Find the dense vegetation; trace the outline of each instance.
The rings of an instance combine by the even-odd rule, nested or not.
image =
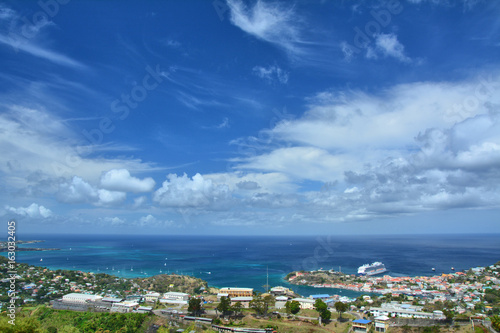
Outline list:
[[[8,323],[8,318],[3,315],[0,319],[0,332],[5,333],[51,333],[55,332],[62,333],[92,333],[99,332],[140,333],[145,332],[148,325],[146,323],[147,314],[127,313],[128,314],[116,313],[100,313],[84,312],[62,311],[54,310],[44,306],[40,306],[30,312],[26,311],[16,314],[15,326]]]
[[[193,294],[199,293],[203,290],[207,290],[208,286],[207,282],[201,279],[193,277],[181,275],[173,275],[162,274],[151,277],[145,278],[137,278],[130,280],[135,283],[140,287],[144,289],[151,290],[161,293],[172,291],[183,292]]]

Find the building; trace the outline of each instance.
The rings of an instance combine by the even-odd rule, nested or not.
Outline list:
[[[290,289],[282,286],[278,286],[270,289],[270,294],[274,296],[278,296],[287,295],[290,291]]]
[[[445,316],[438,313],[432,313],[417,311],[413,309],[404,308],[398,307],[372,307],[370,310],[370,314],[374,316],[383,316],[408,318],[434,319],[445,319]]]
[[[355,332],[368,332],[371,327],[371,323],[373,323],[369,320],[363,319],[357,319],[352,321],[352,331]]]
[[[121,313],[131,312],[137,308],[139,307],[139,303],[132,301],[122,301],[124,302],[114,303],[113,304],[110,311],[113,312],[123,312]]]
[[[389,326],[389,317],[385,316],[379,316],[374,318],[375,322],[375,331],[378,332],[385,332],[388,330]]]
[[[160,293],[155,292],[151,292],[144,295],[144,297],[146,302],[155,302],[159,299],[160,295]]]
[[[253,297],[250,297],[243,296],[239,297],[234,297],[230,298],[231,304],[231,306],[235,305],[238,301],[239,302],[242,304],[243,308],[249,308],[250,305],[249,304],[253,299]]]
[[[276,309],[280,309],[285,308],[285,305],[288,300],[288,297],[286,296],[277,296],[275,299],[275,307]]]
[[[63,302],[67,303],[86,304],[89,302],[94,302],[102,300],[104,298],[101,296],[94,295],[79,293],[69,293],[71,294],[64,295],[62,299]]]
[[[102,300],[102,302],[107,303],[111,303],[109,304],[116,303],[123,301],[123,299],[121,298],[105,297]]]
[[[301,309],[314,309],[314,306],[315,300],[311,299],[301,298],[295,298],[291,300],[294,301],[298,301]]]
[[[330,298],[330,295],[326,294],[317,294],[315,295],[310,295],[310,298],[315,299],[313,300],[320,299],[324,300]]]
[[[168,293],[164,293],[163,298],[160,299],[160,303],[175,304],[179,304],[183,305],[188,304],[189,298],[189,294],[185,293],[177,292],[166,292]]]
[[[227,287],[225,288],[221,288],[219,292],[219,294],[225,294],[221,296],[226,296],[231,298],[236,297],[252,297],[253,295],[253,288],[241,288]]]
[[[149,307],[139,306],[136,310],[135,312],[140,313],[148,313],[152,312],[153,308],[151,307]]]
[[[188,301],[189,299],[189,294],[185,293],[177,292],[166,292],[168,293],[164,293],[163,298],[165,299],[183,301]]]

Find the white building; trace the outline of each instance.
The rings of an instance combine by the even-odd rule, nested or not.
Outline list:
[[[185,293],[177,292],[168,292],[163,295],[163,298],[160,299],[160,303],[165,304],[178,304],[183,305],[188,304],[189,298],[189,294]]]
[[[93,302],[102,300],[104,298],[101,296],[94,295],[79,293],[69,293],[71,294],[64,295],[62,299],[63,302],[72,303],[82,304],[86,304],[88,302]]]
[[[166,299],[175,300],[188,301],[189,299],[189,294],[185,293],[177,292],[166,292],[168,293],[164,293],[163,298]]]
[[[113,304],[110,311],[113,312],[131,312],[136,309],[139,305],[139,303],[131,301],[122,301],[124,302],[114,303]]]
[[[155,292],[151,292],[144,295],[144,297],[146,302],[156,302],[160,296],[160,293]]]
[[[301,298],[295,298],[291,300],[294,301],[298,301],[301,309],[314,309],[314,306],[315,300],[311,299]]]

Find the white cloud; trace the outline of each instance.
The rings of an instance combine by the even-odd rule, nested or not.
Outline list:
[[[129,171],[125,169],[114,169],[109,171],[102,175],[101,180],[101,187],[105,189],[110,190],[126,192],[148,192],[152,191],[155,185],[155,181],[150,177],[145,178],[141,180],[141,179],[131,176]]]
[[[500,118],[499,114],[500,96],[494,92],[500,87],[500,76],[493,74],[488,77],[480,76],[461,82],[423,82],[394,86],[376,95],[357,92],[322,92],[309,99],[309,110],[300,118],[282,121],[266,132],[267,148],[261,147],[262,153],[234,160],[237,169],[277,173],[294,180],[295,184],[309,180],[325,182],[334,181],[333,186],[326,186],[321,191],[295,192],[297,197],[282,197],[283,206],[289,202],[295,213],[303,219],[329,222],[370,219],[419,212],[455,208],[498,208],[500,200]],[[246,203],[257,206],[267,200],[269,204],[267,208],[279,207],[278,195],[262,193],[266,191],[253,190],[252,196],[244,196]]]
[[[0,20],[6,21],[4,26],[9,27],[0,32],[0,43],[10,47],[16,51],[20,50],[36,57],[44,59],[59,65],[80,68],[86,67],[79,62],[67,56],[51,50],[45,46],[40,44],[38,36],[45,27],[53,26],[55,24],[47,19],[38,19],[32,23],[26,22],[26,18],[23,19],[18,13],[3,5],[0,9]]]
[[[122,203],[126,198],[126,193],[117,191],[110,191],[102,189],[97,190],[98,194],[99,201],[96,203],[97,205],[110,206],[116,205]]]
[[[154,169],[149,165],[139,160],[100,157],[96,154],[106,150],[110,151],[114,148],[89,144],[89,142],[84,141],[59,117],[43,109],[35,109],[14,105],[4,107],[5,112],[0,115],[0,149],[3,163],[0,164],[0,171],[6,175],[4,180],[11,189],[21,189],[38,185],[30,183],[31,175],[36,173],[53,182],[57,182],[61,177],[68,178],[76,176],[96,184],[103,173],[115,169],[126,169],[132,171],[139,170],[143,172]]]
[[[353,158],[347,155],[334,155],[323,149],[312,147],[292,147],[288,148],[282,148],[276,149],[269,153],[256,156],[240,160],[244,163],[239,167],[243,169],[260,170],[270,172],[280,172],[291,176],[296,179],[306,179],[326,182],[337,179],[343,175],[343,170],[351,166],[354,162]]]
[[[74,176],[70,182],[63,183],[59,187],[58,197],[60,201],[68,203],[87,203],[94,202],[98,197],[98,193],[96,189],[80,177]]]
[[[162,206],[167,207],[174,207],[181,208],[185,207],[198,208],[206,208],[216,206],[225,202],[229,197],[229,190],[226,184],[216,185],[210,179],[206,179],[198,173],[190,179],[186,174],[180,177],[175,174],[169,174],[166,181],[162,185],[162,187],[155,192],[153,196],[153,200]]]
[[[48,218],[52,216],[53,214],[51,210],[41,205],[35,204],[37,203],[32,203],[30,206],[26,207],[16,207],[7,206],[4,208],[8,211],[9,211],[18,215],[25,216],[32,218]]]
[[[393,57],[402,62],[411,62],[411,59],[405,55],[404,47],[398,40],[397,36],[393,33],[387,34],[382,33],[375,36],[375,45],[376,51],[375,51],[369,47],[367,51],[367,57],[376,57],[376,53],[380,53],[386,57]]]
[[[103,221],[110,224],[114,226],[120,226],[125,224],[125,221],[122,219],[118,217],[107,217],[103,218]]]
[[[58,199],[62,202],[69,203],[91,203],[100,206],[109,206],[116,205],[123,202],[126,198],[126,193],[118,191],[109,191],[105,189],[98,189],[91,185],[80,177],[74,176],[70,182],[62,183],[59,187],[59,191],[57,194]]]
[[[289,73],[283,70],[275,65],[273,66],[264,67],[260,66],[255,66],[253,69],[253,73],[262,79],[269,83],[277,82],[285,85],[288,81]]]
[[[238,27],[247,33],[257,38],[268,42],[282,48],[293,55],[299,55],[304,53],[303,46],[300,37],[300,32],[298,26],[301,20],[295,12],[293,7],[286,7],[283,3],[275,2],[266,2],[261,0],[257,0],[253,6],[248,7],[240,0],[227,0],[231,15],[231,22]]]
[[[134,198],[134,203],[132,207],[132,208],[136,209],[144,205],[144,204],[147,200],[148,199],[144,196],[139,196],[141,197]]]
[[[139,226],[146,227],[154,227],[152,226],[159,227],[165,227],[174,225],[174,222],[170,220],[161,220],[154,216],[150,214],[146,215],[148,216],[144,216],[139,219],[138,224]]]

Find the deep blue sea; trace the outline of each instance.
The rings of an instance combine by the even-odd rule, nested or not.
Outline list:
[[[69,269],[107,273],[122,277],[150,276],[163,273],[174,273],[191,275],[208,281],[209,285],[217,287],[251,287],[262,292],[268,275],[270,286],[284,285],[305,296],[321,293],[337,294],[352,297],[359,296],[356,292],[334,289],[292,286],[283,280],[286,274],[294,270],[335,269],[347,273],[355,273],[361,264],[382,261],[393,276],[433,275],[432,268],[436,269],[435,273],[450,273],[453,266],[457,271],[479,266],[486,266],[500,261],[500,235],[484,235],[350,236],[265,237],[261,236],[188,236],[102,235],[24,235],[23,240],[35,239],[46,240],[42,243],[19,245],[25,247],[59,248],[59,251],[17,252],[17,261],[55,269]]]

